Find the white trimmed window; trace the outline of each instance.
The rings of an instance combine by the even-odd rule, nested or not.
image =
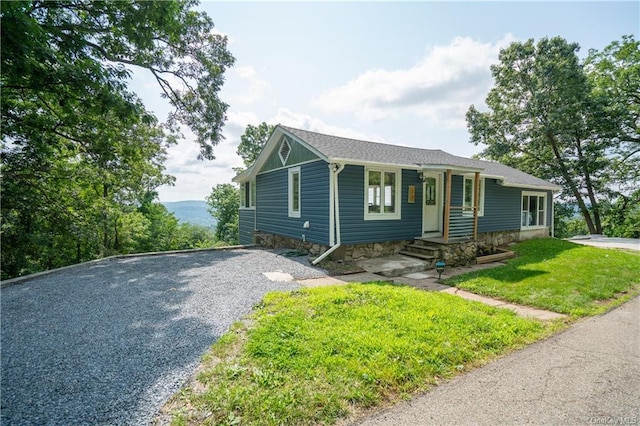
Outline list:
[[[288,213],[289,217],[293,217],[297,218],[301,217],[301,176],[300,167],[289,168],[288,175]]]
[[[365,169],[365,210],[364,214],[365,220],[400,219],[401,183],[400,171],[395,170],[373,169]]]
[[[463,176],[463,214],[468,215],[473,215],[473,210],[475,194],[474,187],[474,175]],[[480,177],[479,184],[479,193],[478,212],[478,216],[484,216],[484,203],[485,179]]]
[[[521,228],[529,228],[544,227],[546,226],[547,212],[547,194],[543,192],[535,192],[523,191],[522,194],[521,221]]]
[[[241,183],[240,186],[240,208],[251,209],[255,208],[256,202],[256,183],[255,179],[250,181]]]

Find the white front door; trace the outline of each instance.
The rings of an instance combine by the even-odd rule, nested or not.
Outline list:
[[[442,173],[425,173],[423,185],[423,235],[432,236],[438,236],[442,235],[442,221],[443,217],[442,208]]]

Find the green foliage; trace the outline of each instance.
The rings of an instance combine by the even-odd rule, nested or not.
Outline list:
[[[537,239],[519,243],[512,249],[519,255],[504,266],[454,277],[446,283],[477,293],[509,301],[576,316],[581,316],[598,314],[640,292],[640,253],[591,247],[554,239]]]
[[[607,203],[604,208],[605,210],[605,215],[603,223],[604,233],[607,235],[628,238],[640,238],[640,190],[637,190],[629,196],[620,196],[611,204]]]
[[[173,183],[173,178],[164,174],[165,151],[176,139],[177,127],[182,122],[196,133],[203,158],[213,158],[213,146],[219,141],[226,107],[217,97],[225,69],[234,62],[226,47],[226,38],[212,33],[213,23],[207,15],[189,10],[197,3],[190,1],[135,2],[96,2],[73,0],[65,2],[21,1],[3,3],[0,27],[2,39],[0,61],[2,131],[0,149],[2,161],[2,279],[116,253],[126,253],[142,249],[158,250],[176,246],[173,234],[176,224],[149,211],[138,211],[158,186]],[[157,82],[174,109],[166,124],[161,124],[126,87],[133,69],[149,73]]]
[[[293,293],[269,293],[252,317],[252,325],[247,329],[237,328],[217,343],[208,359],[221,358],[215,365],[207,365],[198,378],[205,390],[197,392],[190,389],[181,395],[184,408],[175,420],[209,424],[228,424],[233,420],[245,425],[330,424],[351,412],[394,401],[416,391],[424,389],[469,367],[539,338],[551,328],[535,320],[519,318],[511,312],[464,300],[454,296],[389,285],[353,284],[301,290]]]
[[[274,125],[268,125],[265,121],[257,126],[249,125],[246,127],[245,131],[241,137],[241,141],[237,149],[237,154],[243,159],[245,167],[249,167],[254,163],[275,127]]]
[[[209,205],[209,210],[213,217],[216,218],[217,222],[215,235],[218,240],[230,244],[237,244],[239,236],[238,232],[239,220],[239,190],[235,185],[226,183],[216,185],[206,200]]]
[[[500,52],[500,63],[490,68],[496,83],[485,99],[490,110],[482,113],[472,105],[466,115],[472,143],[488,145],[481,155],[559,184],[564,188],[562,199],[576,203],[591,233],[603,233],[601,201],[627,195],[640,181],[638,173],[638,114],[640,102],[637,95],[640,84],[640,57],[637,43],[630,37],[624,37],[622,43],[615,42],[600,53],[593,51],[583,65],[575,54],[580,47],[559,37],[549,39],[543,38],[537,44],[532,40],[512,44]]]
[[[578,235],[586,235],[590,233],[583,218],[576,215],[576,210],[575,203],[570,203],[556,202],[554,206],[554,236],[557,238],[569,238]]]

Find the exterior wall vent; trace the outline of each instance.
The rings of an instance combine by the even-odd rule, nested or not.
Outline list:
[[[291,150],[291,147],[286,137],[284,137],[279,151],[279,156],[281,160],[283,165],[287,164],[286,163]]]

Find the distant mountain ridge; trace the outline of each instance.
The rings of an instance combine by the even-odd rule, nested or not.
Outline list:
[[[169,212],[173,213],[180,222],[203,226],[215,229],[217,222],[208,211],[208,206],[206,202],[202,200],[184,200],[186,201],[162,202]]]

